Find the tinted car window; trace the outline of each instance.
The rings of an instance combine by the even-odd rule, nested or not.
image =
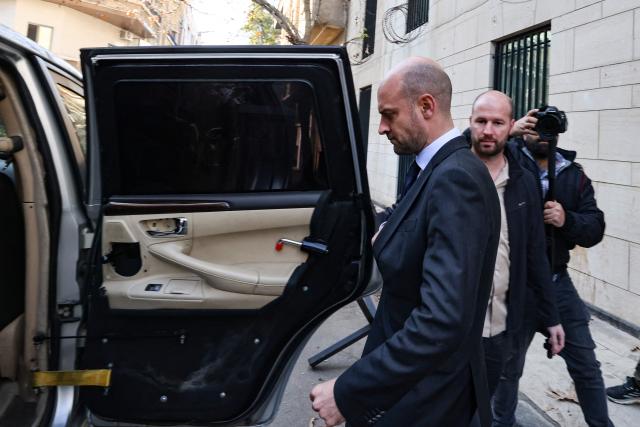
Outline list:
[[[84,156],[86,154],[86,125],[85,104],[84,97],[60,84],[57,84],[56,87],[61,97],[67,113],[67,115],[74,129],[81,150]]]
[[[13,180],[14,179],[14,175],[12,163],[6,161],[0,158],[0,173],[7,175]],[[3,122],[2,117],[0,117],[0,137],[7,137],[8,135],[6,131],[6,128]]]
[[[119,180],[127,185],[122,186],[122,195],[149,194],[187,194],[305,190],[318,190],[328,188],[327,178],[321,138],[316,121],[313,92],[306,83],[295,81],[163,81],[157,82],[121,81],[115,85],[114,96],[115,122]]]

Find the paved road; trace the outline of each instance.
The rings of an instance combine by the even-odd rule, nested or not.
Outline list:
[[[365,325],[366,321],[355,303],[340,310],[324,323],[310,340],[297,363],[288,384],[282,404],[276,418],[270,426],[279,427],[308,427],[310,418],[314,416],[308,397],[311,388],[319,382],[336,377],[359,358],[364,344],[364,339],[336,355],[313,370],[308,366],[307,359],[320,350]],[[559,401],[551,397],[548,392],[552,389],[563,391],[570,389],[571,383],[562,360],[556,357],[550,361],[545,358],[545,351],[529,351],[524,375],[521,381],[521,397],[517,413],[518,427],[581,427],[585,426],[579,406],[575,403],[568,401]],[[594,319],[591,325],[594,338],[598,345],[597,356],[601,362],[606,384],[611,385],[618,383],[627,375],[631,374],[639,353],[632,350],[640,341],[600,320]],[[640,405],[616,405],[610,402],[611,417],[617,427],[636,427],[640,418]],[[542,349],[542,338],[538,336],[532,345],[532,349]],[[320,421],[317,426],[323,425]]]
[[[308,366],[307,359],[311,356],[347,335],[363,326],[367,323],[358,306],[354,303],[340,310],[330,318],[318,329],[305,348],[292,373],[281,406],[272,426],[277,427],[307,427],[310,419],[316,413],[312,410],[308,395],[311,389],[317,383],[336,377],[352,364],[360,357],[365,339],[360,341],[312,369]],[[315,424],[320,426],[321,422]]]

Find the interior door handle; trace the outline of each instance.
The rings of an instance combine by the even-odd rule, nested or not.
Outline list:
[[[167,231],[159,230],[147,230],[147,234],[153,237],[170,237],[183,236],[187,235],[188,231],[188,222],[187,218],[181,217],[176,218],[172,218],[175,222],[175,229]]]
[[[300,248],[300,250],[304,251],[308,253],[312,253],[324,255],[329,252],[327,245],[323,242],[304,239],[301,242],[285,238],[280,238],[277,242],[275,247],[277,251],[281,251],[284,245],[292,246]]]

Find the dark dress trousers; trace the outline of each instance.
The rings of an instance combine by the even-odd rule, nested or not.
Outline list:
[[[500,208],[496,189],[485,165],[471,153],[464,138],[458,137],[445,144],[436,154],[392,212],[374,244],[374,252],[384,283],[381,300],[361,359],[337,379],[334,390],[336,402],[348,425],[356,427],[373,425],[398,427],[427,426],[468,426],[474,412],[478,409],[483,426],[490,424],[490,411],[481,341],[485,313],[492,281],[500,228]]]

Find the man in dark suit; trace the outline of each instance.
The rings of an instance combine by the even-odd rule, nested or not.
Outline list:
[[[361,359],[338,378],[318,385],[311,392],[313,407],[330,427],[345,421],[353,427],[366,426],[468,426],[474,412],[478,410],[484,425],[490,424],[489,402],[481,344],[482,329],[492,280],[500,227],[500,207],[495,187],[486,167],[471,153],[465,140],[454,126],[450,113],[451,83],[445,72],[432,60],[417,57],[408,59],[392,70],[378,88],[378,108],[381,115],[379,133],[387,136],[397,154],[417,154],[406,181],[410,184],[378,233],[372,248],[384,281],[381,300]]]

